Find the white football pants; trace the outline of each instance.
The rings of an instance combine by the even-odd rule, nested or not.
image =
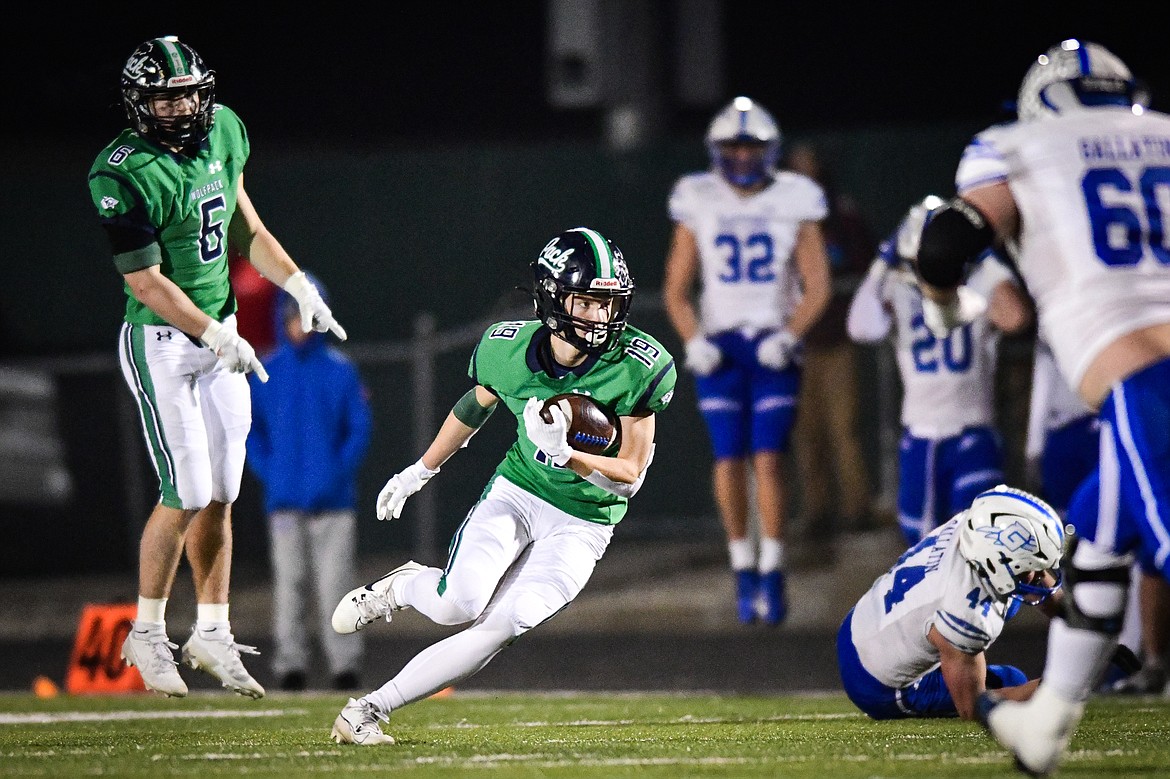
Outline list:
[[[250,389],[245,375],[228,371],[211,350],[198,344],[176,327],[123,324],[119,345],[119,359],[125,381],[133,395],[139,413],[147,448],[160,482],[160,502],[167,507],[200,510],[214,500],[230,504],[238,498],[245,457],[245,443],[251,424]],[[226,319],[223,325],[235,328],[235,316]]]
[[[366,698],[386,712],[427,697],[476,673],[516,638],[550,618],[573,601],[585,585],[613,536],[613,527],[577,519],[497,475],[485,497],[473,509],[455,534],[446,569],[428,568],[415,575],[405,586],[405,602],[438,624],[451,625],[475,620],[470,627],[425,649],[408,662],[398,675]]]

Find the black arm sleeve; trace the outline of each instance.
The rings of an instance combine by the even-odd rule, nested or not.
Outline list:
[[[923,230],[917,261],[918,272],[923,280],[932,285],[943,288],[954,288],[960,284],[967,264],[976,260],[992,245],[995,235],[988,221],[974,206],[956,197],[939,209],[929,220]]]

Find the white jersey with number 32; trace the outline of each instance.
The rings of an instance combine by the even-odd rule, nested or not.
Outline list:
[[[1054,118],[996,126],[979,133],[965,151],[955,178],[958,193],[1005,181],[1010,187],[1022,219],[1017,266],[1038,306],[1042,337],[1051,345],[1062,373],[1077,387],[1091,362],[1109,343],[1129,332],[1170,319],[1170,116],[1149,110],[1139,115],[1124,107],[1100,107]]]
[[[701,266],[700,321],[705,334],[744,328],[755,331],[783,327],[798,298],[798,279],[792,258],[801,222],[824,220],[828,212],[823,188],[806,176],[781,170],[764,190],[745,197],[732,188],[719,174],[709,171],[687,175],[678,180],[669,198],[670,219],[687,227],[696,237]]]

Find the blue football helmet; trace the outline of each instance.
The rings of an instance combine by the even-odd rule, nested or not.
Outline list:
[[[780,154],[781,136],[780,128],[770,113],[748,97],[739,96],[717,114],[709,125],[706,137],[706,142],[713,167],[720,172],[729,183],[739,187],[750,187],[773,174]],[[749,159],[743,159],[732,153],[730,147],[734,144],[747,144],[755,148]]]

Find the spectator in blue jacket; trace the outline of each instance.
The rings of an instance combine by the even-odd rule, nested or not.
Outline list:
[[[273,627],[276,651],[272,667],[283,690],[305,689],[310,655],[310,590],[315,591],[317,632],[335,690],[358,688],[364,648],[359,634],[339,635],[330,626],[331,611],[355,579],[357,474],[370,440],[372,423],[366,390],[354,363],[315,331],[303,332],[297,302],[285,292],[275,302],[277,347],[263,359],[272,380],[266,383],[251,381],[253,423],[247,442],[247,463],[262,485],[269,532],[273,577]],[[318,279],[312,279],[324,298],[328,295]]]

